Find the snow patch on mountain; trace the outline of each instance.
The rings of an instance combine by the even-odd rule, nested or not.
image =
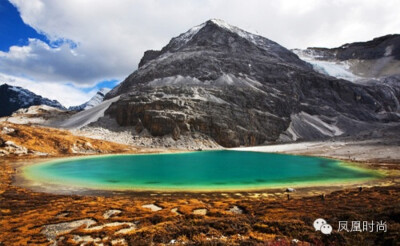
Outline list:
[[[231,32],[235,33],[241,37],[246,39],[259,47],[267,50],[271,48],[274,44],[272,41],[268,40],[270,42],[265,42],[266,38],[263,37],[259,35],[253,34],[249,32],[243,30],[235,26],[229,24],[222,20],[218,19],[211,19],[210,21],[219,26]]]
[[[301,50],[295,49],[293,52],[299,56],[299,58],[311,64],[314,70],[320,73],[328,75],[334,77],[354,82],[358,80],[363,79],[356,75],[351,71],[350,66],[347,61],[340,61],[320,60],[321,57],[314,53],[306,52]]]
[[[46,105],[64,110],[65,109],[58,101],[45,98],[30,91],[21,87],[15,86],[11,86],[7,84],[2,84],[4,85],[0,85],[0,116],[10,116],[12,113],[21,108],[27,108],[34,105]]]
[[[8,89],[11,90],[17,93],[17,98],[9,98],[10,102],[14,102],[12,103],[18,102],[24,107],[28,106],[33,103],[34,97],[32,97],[32,93],[31,92],[20,87],[15,87],[13,86]]]
[[[173,45],[174,49],[178,49],[187,43],[203,28],[208,24],[206,23],[212,23],[228,31],[236,34],[241,37],[246,39],[261,48],[267,50],[271,48],[277,48],[279,45],[261,36],[247,32],[235,26],[229,24],[222,20],[218,19],[212,19],[208,21],[192,28],[188,31],[171,40]]]
[[[388,46],[387,46],[385,50],[384,56],[391,56],[394,48],[394,46],[392,45]]]
[[[310,60],[302,59],[313,65],[314,70],[321,73],[329,75],[334,77],[351,81],[355,81],[361,79],[360,77],[354,74],[349,70],[349,65],[344,62],[319,61],[317,60]]]
[[[205,23],[204,23],[190,29],[186,32],[177,37],[175,40],[182,43],[183,44],[185,44],[192,39],[193,36],[197,34],[199,30],[201,30],[205,25]]]
[[[76,106],[72,106],[68,108],[69,110],[74,111],[78,111],[87,110],[96,106],[103,102],[104,96],[111,90],[108,88],[102,88],[88,101],[86,103]]]

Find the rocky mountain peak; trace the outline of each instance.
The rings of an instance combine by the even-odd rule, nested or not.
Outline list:
[[[139,68],[130,75],[119,85],[106,95],[106,99],[117,98],[106,111],[104,119],[114,119],[119,126],[130,126],[140,134],[149,134],[154,137],[171,137],[175,142],[182,138],[209,138],[223,146],[255,145],[267,142],[319,139],[346,134],[355,134],[358,130],[366,129],[384,122],[399,121],[398,109],[397,90],[390,91],[385,87],[370,85],[358,85],[321,74],[313,70],[312,66],[284,47],[264,37],[241,30],[222,21],[213,19],[205,22],[174,38],[159,51],[147,51],[139,64]]]
[[[222,52],[227,52],[242,56],[246,54],[261,54],[277,62],[284,62],[304,68],[308,66],[300,60],[291,52],[277,43],[259,35],[253,34],[231,25],[221,20],[216,19],[212,19],[192,28],[176,37],[172,38],[170,42],[159,51],[151,50],[145,52],[139,64],[139,69],[153,60],[166,58],[172,53],[204,52],[203,54],[213,51]]]
[[[199,25],[192,28],[186,32],[172,39],[170,43],[166,46],[171,50],[178,50],[195,38],[198,33],[201,38],[207,38],[211,41],[221,41],[217,39],[217,33],[221,33],[229,37],[225,32],[229,32],[238,36],[244,38],[253,43],[260,46],[260,48],[268,48],[261,43],[257,43],[257,39],[261,38],[265,40],[266,39],[257,35],[250,33],[219,19],[211,19]],[[275,43],[269,40],[271,43]]]
[[[195,78],[195,83],[213,83],[212,81],[226,82],[223,77],[229,74],[235,77],[247,77],[254,80],[266,82],[264,77],[268,72],[272,80],[277,79],[272,74],[276,73],[279,69],[281,75],[288,76],[291,69],[301,70],[305,72],[312,71],[312,66],[300,59],[294,53],[280,45],[264,37],[254,34],[245,31],[219,20],[210,20],[200,25],[192,28],[188,31],[174,38],[164,47],[158,51],[154,50],[146,51],[139,64],[138,70],[133,73],[119,86],[111,91],[105,98],[110,98],[122,94],[130,89],[133,85],[150,83],[155,80],[162,78],[178,78],[185,77]],[[182,83],[190,83],[194,81],[190,79]]]

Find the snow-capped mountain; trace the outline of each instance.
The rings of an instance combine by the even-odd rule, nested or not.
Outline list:
[[[140,133],[144,128],[153,136],[171,136],[176,140],[182,136],[207,135],[223,146],[255,145],[273,141],[284,141],[319,139],[336,136],[353,134],[386,122],[400,121],[398,102],[400,90],[390,91],[383,85],[362,85],[324,75],[314,70],[312,65],[302,60],[293,52],[266,38],[245,31],[219,20],[210,20],[172,39],[165,47],[158,51],[146,51],[137,70],[127,77],[122,83],[107,94],[105,99],[120,96],[105,112],[105,117],[115,119],[120,126],[132,126]]]
[[[2,84],[4,85],[0,85],[0,117],[6,116],[10,116],[14,112],[19,109],[23,108],[27,108],[34,105],[45,105],[65,110],[65,108],[59,102],[55,100],[51,100],[38,95],[26,89],[19,87],[15,86],[11,86],[7,84]]]
[[[98,105],[103,102],[104,96],[111,90],[108,88],[102,88],[88,101],[80,105],[76,106],[72,106],[68,108],[68,110],[75,111],[80,111],[89,109],[94,107]]]

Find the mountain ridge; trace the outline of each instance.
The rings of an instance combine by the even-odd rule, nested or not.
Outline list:
[[[364,41],[360,41],[351,43],[347,43],[335,48],[312,47],[308,47],[307,50],[313,50],[323,52],[330,52],[335,59],[341,60],[345,60],[357,58],[360,59],[375,59],[380,58],[384,56],[394,56],[395,59],[400,60],[400,34],[390,34],[382,36],[373,38],[372,40]],[[392,47],[391,50],[387,48]]]
[[[45,105],[53,107],[64,110],[67,109],[56,100],[52,100],[45,98],[30,91],[21,87],[16,86],[12,86],[5,83],[5,84],[0,85],[0,117],[6,116],[10,116],[14,112],[22,108],[29,108],[30,106],[41,105]]]
[[[322,73],[336,77],[346,79],[352,81],[363,81],[371,79],[377,79],[400,74],[400,34],[390,34],[367,41],[363,42],[357,42],[345,44],[335,48],[325,48],[311,47],[304,50],[296,49],[293,50],[300,58],[312,64],[315,70]]]

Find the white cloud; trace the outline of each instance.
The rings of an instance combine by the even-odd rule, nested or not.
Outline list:
[[[113,1],[101,0],[28,0],[10,0],[18,8],[25,23],[46,34],[51,40],[68,39],[78,44],[76,49],[71,50],[67,43],[55,49],[37,40],[31,40],[26,47],[14,47],[7,53],[0,53],[0,72],[19,76],[23,74],[38,81],[63,83],[70,82],[80,86],[88,86],[105,79],[122,79],[135,70],[144,51],[148,49],[160,49],[173,37],[210,18],[219,18],[244,29],[252,30],[289,48],[313,46],[338,46],[344,43],[365,40],[390,33],[398,32],[400,25],[400,16],[397,12],[400,8],[400,0],[358,0],[350,1],[340,0],[330,1],[308,0],[301,1],[295,0],[278,1],[270,0],[250,0],[245,2],[241,0],[175,0],[171,1],[155,0],[119,0]]]
[[[106,61],[97,56],[89,57],[83,53],[81,53],[79,48],[75,49],[70,49],[70,45],[66,43],[57,48],[53,48],[41,41],[36,39],[29,39],[29,45],[21,47],[17,46],[12,46],[8,52],[0,52],[0,71],[12,74],[18,76],[23,75],[27,75],[38,81],[45,82],[59,82],[64,83],[69,82],[81,85],[88,86],[105,78],[113,78],[121,76],[122,71],[118,68],[108,64]]]
[[[95,90],[85,93],[71,86],[57,83],[45,82],[37,82],[24,78],[12,76],[0,73],[0,84],[6,83],[10,85],[22,87],[31,91],[38,95],[54,100],[58,100],[62,105],[66,107],[79,105],[89,100],[96,92]]]

